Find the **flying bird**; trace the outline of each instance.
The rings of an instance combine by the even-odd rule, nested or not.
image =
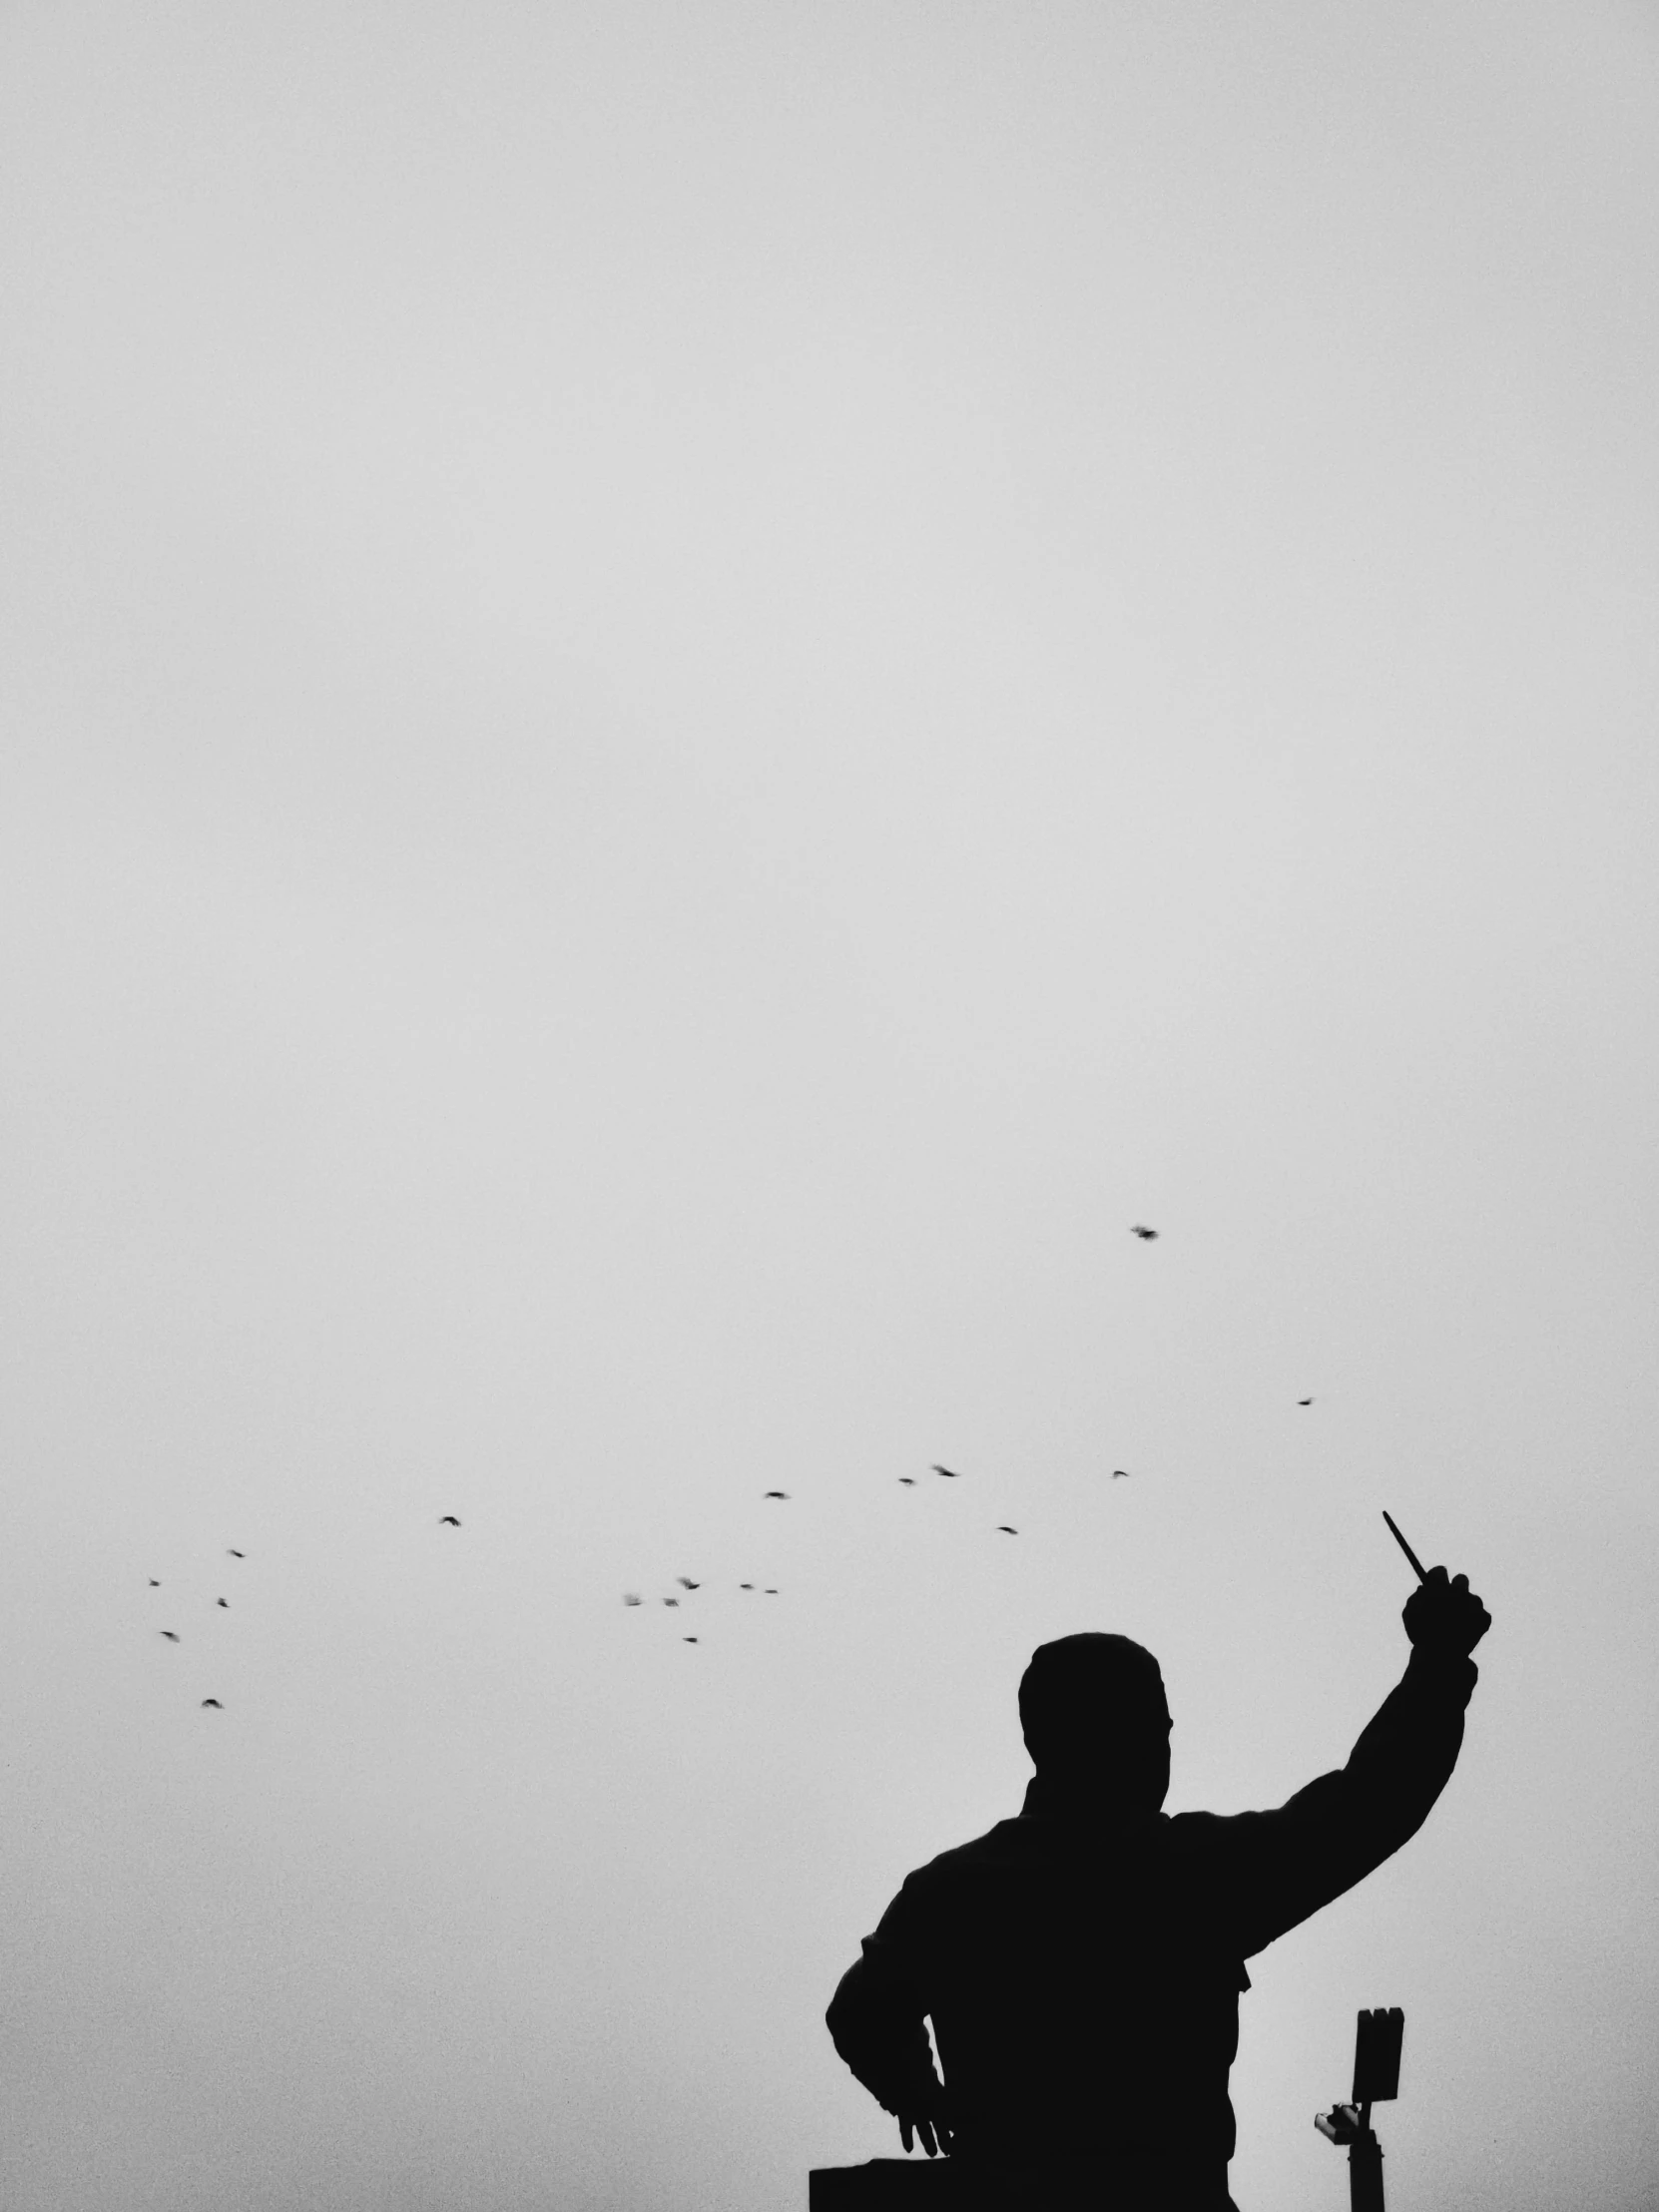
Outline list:
[[[662,1600],[665,1607],[678,1608],[681,1602],[678,1598],[672,1597],[667,1597]]]
[[[765,1498],[788,1499],[790,1494],[777,1489],[773,1489],[764,1493]]]
[[[898,1480],[900,1484],[907,1486],[914,1486],[915,1478],[911,1477],[899,1477]]]
[[[695,1635],[688,1635],[682,1638],[686,1642],[695,1644],[700,1641],[699,1637]]]
[[[774,1586],[770,1586],[765,1590],[764,1594],[779,1594],[778,1589]]]
[[[202,1701],[202,1708],[208,1708],[210,1707],[222,1710],[224,1709],[221,1702],[216,1698],[209,1697]]]
[[[1112,1472],[1112,1481],[1117,1482],[1127,1482],[1129,1478],[1129,1469],[1125,1467],[1113,1467]]]
[[[699,1582],[680,1575],[677,1580],[684,1589],[695,1590],[701,1586]]]
[[[998,1524],[998,1532],[1004,1532],[1017,1535],[1018,1530],[1007,1524]]]
[[[932,1463],[932,1471],[943,1477],[950,1478],[959,1478],[958,1470],[952,1470],[938,1463]]]
[[[439,1525],[450,1525],[458,1528],[461,1525],[457,1517],[452,1515],[446,1515],[440,1517]]]
[[[227,1600],[221,1597],[216,1601],[219,1608],[229,1609]]]
[[[245,1558],[245,1554],[240,1550],[232,1547],[228,1549],[228,1555],[241,1559]]]
[[[623,1603],[629,1607],[636,1607],[642,1604],[643,1600],[638,1594],[624,1594]]]
[[[1309,1406],[1315,1401],[1311,1396],[1297,1401],[1300,1406]]]
[[[160,1582],[154,1578],[149,1578],[149,1586],[153,1588],[161,1586]]]
[[[177,1633],[169,1630],[165,1630],[158,1632],[166,1639],[176,1642],[181,1640]]]
[[[738,1586],[742,1589],[748,1591],[754,1591],[756,1586],[751,1582],[743,1582]]]
[[[1131,1233],[1143,1241],[1155,1241],[1159,1234],[1157,1230],[1144,1225],[1133,1225]]]

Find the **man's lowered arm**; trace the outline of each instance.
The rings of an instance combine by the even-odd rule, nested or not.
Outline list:
[[[926,2004],[916,1984],[913,1936],[918,1907],[908,1879],[871,1936],[863,1938],[861,1956],[841,1978],[826,2016],[836,2051],[863,2086],[899,2121],[903,2148],[909,2151],[913,2129],[929,2157],[949,2149],[951,2133],[945,2114],[945,2091],[937,2076],[925,2024]]]
[[[1205,1856],[1212,1864],[1218,1898],[1243,1955],[1252,1955],[1358,1883],[1418,1831],[1453,1771],[1463,1736],[1463,1715],[1478,1677],[1470,1653],[1491,1622],[1463,1575],[1448,1581],[1445,1568],[1436,1566],[1412,1594],[1401,1616],[1413,1648],[1403,1676],[1362,1733],[1344,1769],[1319,1778],[1275,1811],[1205,1822]]]

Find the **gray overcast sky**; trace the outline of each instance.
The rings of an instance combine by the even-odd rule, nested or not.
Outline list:
[[[1319,2212],[1347,2188],[1311,2117],[1346,2091],[1357,2005],[1405,2006],[1403,2093],[1384,2121],[1390,2211],[1633,2212],[1656,2201],[1655,1274],[1659,26],[1634,4],[860,5],[94,7],[71,0],[0,21],[5,1399],[11,1573],[0,1680],[7,2212],[786,2212],[812,2166],[897,2151],[896,2132],[833,2056],[822,2010],[905,1871],[1016,1810],[1026,1776],[1013,1692],[1034,1643],[1087,1625],[1125,1629],[1160,1654],[1177,1722],[1171,1808],[1266,1806],[1338,1763],[1400,1669],[1408,1576],[1379,1513],[1482,1590],[1494,1614],[1461,1767],[1423,1834],[1370,1883],[1255,1961],[1235,2082],[1244,2212]]]

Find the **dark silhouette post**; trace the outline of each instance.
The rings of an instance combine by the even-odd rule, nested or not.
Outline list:
[[[1470,1654],[1491,1620],[1464,1577],[1416,1567],[1421,1579],[1402,1612],[1410,1660],[1340,1770],[1322,1775],[1274,1811],[1165,1815],[1173,1724],[1157,1659],[1125,1636],[1088,1631],[1039,1646],[1018,1687],[1022,1734],[1036,1770],[1020,1814],[910,1874],[837,1987],[827,2018],[836,2051],[898,2124],[905,2153],[916,2140],[936,2168],[892,2158],[813,2175],[815,2206],[933,2202],[1003,2208],[1111,2202],[1114,2212],[1235,2212],[1226,2179],[1236,2137],[1228,2086],[1249,1959],[1354,1886],[1418,1832],[1452,1773],[1477,1672]],[[1370,2101],[1397,2091],[1398,2013],[1363,2033],[1350,2142],[1355,2206],[1382,2212],[1381,2152],[1370,2129]]]
[[[1396,2098],[1403,2029],[1403,2012],[1398,2007],[1358,2012],[1354,2084],[1351,2102],[1316,2118],[1316,2127],[1333,2143],[1350,2148],[1351,2212],[1384,2212],[1382,2149],[1371,2123],[1372,2104]]]

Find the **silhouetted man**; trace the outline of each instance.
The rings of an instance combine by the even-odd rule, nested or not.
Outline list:
[[[1121,1635],[1078,1634],[1038,1647],[1018,1688],[1022,1733],[1036,1769],[1020,1815],[911,1874],[837,1988],[827,2018],[837,2052],[900,2126],[903,2146],[951,2152],[957,2187],[997,2206],[1087,2207],[1087,2212],[1226,2212],[1235,2123],[1227,2088],[1249,1958],[1355,1885],[1416,1833],[1452,1772],[1477,1671],[1469,1654],[1491,1622],[1464,1578],[1434,1567],[1403,1608],[1412,1653],[1401,1680],[1361,1735],[1345,1768],[1317,1779],[1274,1812],[1166,1816],[1171,1722],[1157,1660]],[[929,2016],[945,2083],[935,2073],[924,2023]]]

